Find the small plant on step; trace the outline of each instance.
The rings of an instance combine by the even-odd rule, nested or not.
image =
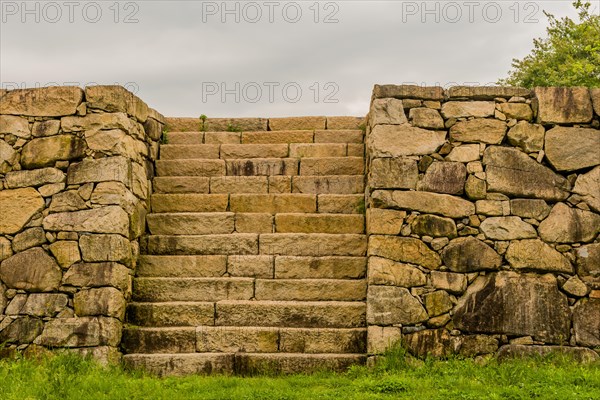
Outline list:
[[[206,123],[207,117],[205,114],[201,114],[199,118],[200,120],[200,131],[205,132],[206,130]]]
[[[229,123],[227,127],[227,131],[230,132],[242,132],[242,128],[236,125]]]
[[[366,123],[362,122],[364,123],[359,124],[358,127],[362,132],[364,136],[366,133]]]
[[[162,134],[160,142],[162,144],[168,144],[168,132],[165,128],[162,132]]]

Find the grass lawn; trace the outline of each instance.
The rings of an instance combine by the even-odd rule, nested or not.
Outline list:
[[[46,399],[76,400],[119,399],[165,399],[169,400],[214,399],[426,399],[600,399],[600,364],[579,365],[562,358],[532,359],[499,363],[493,361],[481,366],[471,360],[450,359],[406,362],[400,349],[379,363],[376,368],[356,367],[342,374],[324,372],[310,375],[238,377],[216,376],[194,376],[182,378],[156,378],[137,371],[125,371],[119,367],[104,368],[91,361],[72,356],[64,355],[38,360],[0,360],[0,400]]]

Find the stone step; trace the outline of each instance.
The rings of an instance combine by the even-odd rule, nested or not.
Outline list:
[[[160,193],[203,193],[208,194],[209,192],[211,178],[207,177],[183,176],[170,176],[166,177],[155,177],[153,180],[153,191],[155,194]]]
[[[186,193],[184,194],[153,194],[151,198],[151,208],[153,213],[191,212],[223,212],[227,211],[229,199],[228,194],[196,194]]]
[[[309,194],[230,194],[230,211],[234,212],[253,213],[269,213],[273,214],[281,212],[312,213],[317,212],[317,196]]]
[[[364,194],[319,194],[317,198],[318,208],[318,213],[330,213],[353,214],[365,214],[365,207]]]
[[[341,175],[319,176],[295,176],[291,177],[292,192],[297,193],[333,194],[355,194],[364,193],[365,187],[365,180],[363,175]]]
[[[147,237],[147,250],[148,254],[159,255],[223,255],[234,254],[247,255],[258,254],[258,234],[246,234],[236,233],[234,234],[206,235],[195,235],[191,236],[183,235],[179,236],[165,235],[152,235]]]
[[[267,131],[256,131],[242,132],[241,139],[241,143],[246,144],[265,144],[310,143],[314,143],[314,132],[311,128],[310,130],[289,130]]]
[[[230,374],[234,373],[234,354],[224,353],[185,353],[183,354],[128,354],[123,357],[124,365],[129,368],[143,370],[151,374],[159,376],[176,376],[197,375],[220,374]]]
[[[294,158],[251,158],[249,159],[232,159],[222,160],[226,165],[226,175],[231,176],[263,176],[298,175],[298,170],[299,160]]]
[[[254,280],[250,278],[234,278],[230,277],[216,278],[135,278],[133,286],[133,295],[134,301],[147,302],[170,302],[175,301],[210,302],[224,300],[248,300],[254,297]]]
[[[187,213],[171,213],[149,214],[146,219],[150,234],[157,235],[194,235],[217,234],[224,234],[233,233],[235,229],[235,214],[230,212],[210,213]]]
[[[344,157],[348,155],[347,152],[348,147],[346,143],[298,143],[296,144],[289,144],[289,156],[295,158],[310,158],[333,157]]]
[[[330,280],[322,279],[257,279],[255,282],[255,293],[254,298],[259,301],[263,300],[284,301],[363,301],[366,297],[366,292],[367,286],[365,280],[338,280],[334,279]]]
[[[359,214],[328,214],[290,213],[280,213],[275,215],[275,232],[280,233],[308,233],[355,234],[363,234],[365,230],[364,216]]]
[[[160,159],[163,160],[186,159],[220,159],[220,145],[216,144],[173,145],[163,145],[160,146]]]
[[[220,176],[226,175],[226,169],[225,160],[217,159],[190,159],[188,160],[157,160],[155,163],[157,176],[201,176],[205,177]]]
[[[227,273],[227,255],[193,255],[171,256],[141,255],[137,266],[136,275],[139,277],[195,277],[199,278],[206,277],[220,277]],[[249,256],[238,256],[241,257],[251,257]]]
[[[273,177],[263,176],[225,176],[221,177],[214,177],[210,178],[210,193],[259,193],[266,194],[269,190],[269,179]]]
[[[366,277],[367,265],[367,257],[361,257],[330,256],[318,257],[280,256],[275,256],[274,263],[274,277],[277,279],[360,279]]]
[[[359,302],[317,301],[313,302],[283,301],[235,301],[227,300],[216,303],[215,326],[231,326],[235,327],[246,326],[278,327],[295,328],[357,328],[366,326],[366,303]]]
[[[285,144],[222,144],[220,147],[220,158],[225,159],[242,159],[265,158],[287,158],[289,155],[289,146],[286,142]]]
[[[314,143],[347,143],[362,144],[364,140],[364,134],[362,130],[350,129],[336,129],[332,130],[316,130],[314,134]]]
[[[167,137],[168,145],[196,145],[204,143],[204,132],[167,132]]]
[[[296,373],[309,373],[324,370],[343,372],[353,365],[362,365],[366,363],[366,354],[309,354],[287,353],[193,353],[171,354],[136,354],[126,354],[122,360],[128,368],[144,370],[151,374],[159,376],[175,376],[221,374],[228,374],[249,375],[271,373],[291,374]]]
[[[261,234],[259,240],[260,254],[299,256],[365,256],[367,248],[367,239],[366,235],[350,234],[298,233],[276,233],[274,234]]]
[[[300,175],[362,175],[364,172],[364,157],[322,157],[320,158],[302,158],[300,164]]]
[[[131,326],[123,330],[122,347],[125,353],[191,353],[195,352],[204,353],[276,353],[280,352],[289,353],[366,353],[366,328],[331,329],[278,328],[274,327],[221,327],[209,326],[187,327],[143,327]]]
[[[130,302],[127,307],[127,321],[131,324],[140,326],[157,327],[190,326],[214,325],[215,317],[215,303],[211,302]]]

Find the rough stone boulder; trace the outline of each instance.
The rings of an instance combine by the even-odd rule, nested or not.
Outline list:
[[[407,288],[388,286],[377,286],[373,285],[368,288],[367,303],[367,320],[369,324],[378,325],[390,325],[399,324],[408,325],[422,322],[428,319],[428,315],[418,299],[412,296]]]
[[[568,259],[559,252],[554,249],[547,244],[538,239],[529,239],[527,240],[513,241],[509,246],[505,256],[507,260],[514,269],[531,270],[546,272],[553,272],[571,274],[573,273],[573,267]]]
[[[23,138],[28,138],[31,136],[28,119],[22,117],[6,115],[0,115],[0,134],[11,134],[18,137]]]
[[[556,127],[546,132],[545,141],[545,148],[546,156],[548,160],[557,171],[573,171],[589,167],[595,166],[600,164],[600,130],[587,128]]]
[[[58,135],[47,137],[34,139],[27,143],[23,148],[21,156],[21,163],[24,168],[30,169],[53,166],[58,161],[68,161],[78,159],[84,156],[86,148],[85,141],[73,135]]]
[[[452,126],[450,130],[450,138],[455,141],[466,142],[471,142],[493,144],[500,144],[503,140],[506,133],[507,127],[505,122],[493,119],[476,118],[468,121],[461,121]]]
[[[133,116],[139,121],[143,123],[147,120],[149,112],[148,106],[138,97],[123,87],[118,85],[100,85],[98,86],[89,86],[85,88],[87,107],[93,109],[100,109],[109,112],[123,112]]]
[[[77,87],[57,86],[55,87],[48,87],[31,89],[13,90],[7,92],[0,100],[0,114],[22,115],[44,117],[42,116],[53,117],[75,114],[77,108],[81,103],[83,99],[83,90]]]
[[[488,239],[505,241],[523,239],[528,239],[537,237],[537,233],[534,227],[516,216],[507,216],[505,217],[491,217],[484,220],[480,225],[480,229]]]
[[[458,342],[454,340],[446,329],[439,329],[435,330],[424,330],[409,334],[404,336],[404,342],[409,352],[415,356],[420,357],[432,356],[433,357],[443,357],[453,354],[458,346]]]
[[[577,258],[577,273],[584,281],[592,286],[596,289],[600,289],[600,242],[579,247],[576,252]]]
[[[53,347],[86,347],[103,345],[116,346],[120,343],[122,326],[120,321],[116,319],[107,317],[83,317],[79,318],[59,318],[49,321],[44,327],[42,334],[35,340],[35,344]]]
[[[3,261],[0,265],[0,278],[9,288],[26,290],[32,292],[44,292],[56,290],[59,286],[62,278],[62,273],[60,268],[54,259],[47,254],[41,247],[37,247],[16,254]]]
[[[394,157],[416,155],[425,155],[435,153],[446,141],[446,131],[432,131],[414,127],[408,124],[400,125],[376,125],[366,139],[373,157]]]
[[[466,102],[460,101],[450,101],[443,104],[441,110],[442,115],[446,118],[464,118],[468,117],[485,118],[494,115],[495,107],[495,103],[487,101],[470,101]]]
[[[535,94],[538,102],[538,118],[539,122],[544,124],[583,123],[591,121],[593,114],[592,104],[588,89],[583,87],[574,87],[570,88],[564,87],[539,87],[534,89]]]
[[[379,256],[396,261],[420,265],[426,268],[433,270],[437,269],[441,264],[441,260],[437,253],[431,250],[425,243],[418,239],[392,236],[384,236],[374,235],[369,238],[369,255]]]
[[[583,300],[575,307],[573,317],[573,325],[577,344],[584,346],[595,347],[600,346],[600,299],[591,299],[587,300]]]
[[[385,124],[396,125],[408,123],[404,110],[402,101],[394,98],[385,98],[383,99],[375,99],[372,103],[369,116],[369,122],[371,127],[381,124]]]
[[[97,208],[89,210],[51,214],[44,218],[43,223],[45,229],[51,231],[70,231],[81,232],[104,233],[111,233],[120,234],[127,237],[129,234],[129,218],[126,212],[120,206],[106,206],[108,207]]]
[[[574,192],[582,197],[582,200],[593,210],[600,213],[600,166],[593,168],[589,173],[579,175],[575,183]]]
[[[500,272],[477,280],[467,291],[464,297],[460,299],[453,318],[456,328],[466,333],[479,333],[502,334],[517,336],[531,336],[535,339],[543,342],[560,344],[568,342],[570,331],[570,313],[567,297],[559,292],[556,278],[549,274],[541,276],[537,275],[520,274],[512,272]]]
[[[439,86],[431,86],[427,87],[416,85],[395,85],[389,84],[387,85],[375,85],[373,92],[373,98],[387,98],[410,99],[435,100],[443,100],[444,96],[444,89]]]
[[[490,146],[484,153],[483,162],[486,167],[488,192],[499,192],[509,196],[531,198],[539,198],[550,201],[560,201],[566,199],[569,195],[569,185],[566,179],[540,164],[526,154],[517,149],[494,146]]]
[[[44,208],[45,202],[39,192],[32,188],[20,188],[22,189],[6,190],[0,191],[0,208],[1,212],[0,225],[0,234],[14,234],[20,231],[25,225],[36,213]]]
[[[65,173],[58,169],[54,168],[39,168],[41,169],[15,171],[9,172],[6,176],[6,183],[9,188],[34,187],[37,187],[42,185],[58,183],[64,182],[66,177]]]
[[[457,230],[455,222],[449,218],[445,218],[433,215],[424,214],[417,216],[411,225],[412,232],[421,236],[442,237],[447,237],[451,239],[457,236]]]
[[[531,97],[532,93],[530,89],[508,86],[454,86],[447,89],[446,93],[449,98],[469,98],[477,100],[493,100],[497,98],[503,98],[522,97],[527,98]]]
[[[483,270],[496,270],[502,265],[502,257],[495,252],[492,248],[480,240],[470,236],[458,238],[451,241],[444,249],[442,253],[442,258],[444,263],[451,271],[458,272],[473,272]]]
[[[466,168],[464,164],[459,162],[434,162],[427,170],[419,185],[419,190],[433,192],[451,194],[463,194],[467,173]]]
[[[441,194],[426,192],[404,191],[389,191],[375,190],[372,195],[372,202],[375,207],[384,208],[396,208],[427,213],[436,214],[452,218],[460,218],[469,216],[475,214],[475,205],[471,202],[458,197],[446,194]]]
[[[369,257],[369,284],[374,285],[387,285],[405,287],[425,286],[426,282],[426,278],[425,274],[415,267],[411,265],[397,262],[383,258],[377,257]]]
[[[541,151],[544,146],[545,130],[543,126],[538,124],[534,124],[524,121],[520,121],[509,130],[507,137],[510,144],[514,146],[519,147],[524,151],[528,153]]]
[[[557,203],[552,209],[548,217],[541,222],[538,228],[541,239],[547,242],[567,243],[586,242],[591,242],[600,231],[600,216],[591,212],[570,207],[563,203]]]
[[[369,172],[369,185],[373,188],[413,189],[416,188],[418,177],[418,170],[416,161],[402,158],[379,158],[372,160]]]

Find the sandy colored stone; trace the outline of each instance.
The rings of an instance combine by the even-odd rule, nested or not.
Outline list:
[[[293,117],[273,118],[269,118],[269,128],[271,131],[292,130],[322,129],[326,129],[326,117],[314,116],[307,117]]]
[[[413,355],[421,358],[430,357],[446,357],[454,353],[455,349],[455,344],[447,329],[437,329],[435,330],[423,330],[409,334],[404,335],[403,339],[408,351]]]
[[[65,273],[63,279],[63,284],[78,287],[100,287],[111,286],[125,292],[130,290],[130,270],[126,267],[120,264],[112,262],[106,262],[104,263],[78,263],[71,266]]]
[[[465,357],[472,357],[494,353],[498,350],[498,340],[492,337],[484,335],[468,335],[461,338],[459,354]]]
[[[551,208],[544,200],[540,199],[510,199],[511,214],[518,216],[522,218],[533,218],[538,220],[542,220],[547,217],[550,212]]]
[[[327,130],[342,130],[359,129],[360,125],[364,122],[364,117],[344,116],[327,116]]]
[[[289,145],[289,156],[298,158],[309,157],[343,157],[347,155],[347,145],[343,143],[293,143]],[[284,156],[279,156],[282,157],[287,156],[287,154]]]
[[[311,278],[315,279],[319,278],[330,279],[349,279],[364,278],[367,269],[365,257],[325,256],[319,257],[276,256],[275,259],[275,279],[300,279]]]
[[[297,213],[280,213],[275,216],[275,231],[282,233],[323,233],[342,234],[346,233],[353,234],[362,234],[365,230],[364,216],[360,215],[350,215],[328,214],[321,213],[317,214]]]
[[[312,143],[314,139],[314,132],[311,128],[310,130],[286,130],[250,132],[243,132],[241,138],[241,143],[258,144],[297,143]]]
[[[281,301],[364,301],[366,295],[367,285],[365,280],[336,280],[314,279],[287,280],[287,279],[259,279],[255,280],[254,296],[256,300]]]
[[[268,193],[288,193],[292,192],[291,186],[292,178],[291,176],[268,176]]]
[[[90,199],[92,204],[109,205],[117,205],[121,207],[126,211],[131,214],[134,210],[138,200],[128,188],[120,182],[102,182],[97,184],[92,193]]]
[[[584,123],[588,122],[592,119],[593,113],[592,104],[588,89],[583,87],[536,87],[534,91],[538,105],[538,122],[545,124]]]
[[[76,315],[81,316],[92,316],[101,315],[116,318],[120,320],[124,320],[126,302],[122,292],[113,287],[86,289],[80,291],[75,294],[73,302]]]
[[[220,147],[220,158],[224,159],[235,158],[283,158],[289,156],[287,155],[293,156],[290,152],[287,144],[222,144]],[[190,158],[210,158],[208,157],[187,157]],[[218,146],[214,145],[217,149],[217,154],[219,154]],[[162,159],[167,157],[161,155]],[[180,146],[184,148],[188,146]],[[218,156],[214,158],[219,158]]]
[[[598,150],[600,147],[600,130],[596,129],[586,128],[556,127],[546,132],[545,141],[545,147],[546,157],[555,169],[559,171],[572,171],[595,166],[600,164],[600,153]]]
[[[477,178],[473,175],[469,175],[465,183],[465,193],[470,200],[476,200],[485,199],[487,195],[487,185],[485,180]]]
[[[533,119],[533,112],[530,105],[525,103],[512,103],[500,103],[496,106],[498,110],[504,114],[507,118],[512,119],[530,121]]]
[[[89,208],[86,203],[82,198],[77,191],[73,190],[68,191],[62,192],[57,194],[52,197],[52,200],[48,209],[50,213],[67,212],[82,210]]]
[[[341,157],[337,158],[331,157],[326,158],[303,158],[300,162],[300,175],[316,175],[320,176],[327,175],[363,175],[365,167],[363,157]]]
[[[430,317],[435,317],[443,314],[449,311],[453,308],[453,304],[449,294],[446,291],[440,290],[427,294],[424,296],[424,302],[427,312]]]
[[[441,110],[442,115],[447,119],[450,118],[457,118],[472,117],[483,118],[493,116],[495,108],[494,102],[480,101],[450,101],[443,104]]]
[[[142,122],[146,121],[150,112],[146,103],[134,94],[123,87],[118,85],[95,85],[85,87],[85,96],[88,109],[100,109],[109,112],[123,112],[135,117],[138,121]]]
[[[164,213],[162,214],[151,214],[147,216],[147,224],[150,233],[154,235],[189,235],[220,234],[233,233],[234,229],[234,213]]]
[[[65,309],[68,303],[68,297],[66,294],[46,293],[34,293],[27,296],[27,300],[19,310],[16,310],[16,314],[22,314],[39,317],[54,317],[56,314]]]
[[[575,333],[575,337],[577,344],[590,347],[595,347],[600,346],[600,299],[592,299],[588,300],[583,300],[575,307],[573,315],[573,325]]]
[[[239,213],[235,215],[235,231],[241,233],[273,233],[274,225],[273,216],[269,213]]]
[[[151,201],[152,213],[181,212],[226,212],[228,204],[228,194],[201,194],[183,193],[181,194],[153,194]]]
[[[578,175],[573,192],[581,196],[584,202],[593,210],[600,213],[600,165],[585,174]]]
[[[595,288],[600,288],[600,242],[595,244],[591,244],[579,247],[576,252],[577,258],[577,273],[584,281],[594,285]]]
[[[422,241],[414,238],[410,238],[393,236],[385,236],[373,235],[369,237],[369,255],[382,257],[396,261],[420,265],[431,270],[435,270],[439,268],[441,264],[441,260],[437,253],[433,251]]]
[[[323,213],[359,214],[364,214],[365,210],[365,202],[363,194],[318,194],[318,212]]]
[[[284,328],[279,330],[280,336],[280,341],[279,350],[282,352],[311,354],[335,353],[339,354],[346,353],[360,354],[366,352],[366,340],[367,332],[364,328],[346,329],[332,329],[324,328],[313,329],[291,328]]]
[[[12,164],[13,164],[16,158],[16,152],[11,145],[10,145],[3,140],[0,140],[0,166],[5,163]]]
[[[212,352],[227,352],[231,353],[242,352],[261,353],[259,352],[274,353],[278,352],[279,330],[275,328],[239,327],[217,327],[203,326],[196,329],[196,346],[195,351],[211,353]]]
[[[422,322],[428,319],[427,313],[417,298],[413,297],[410,293],[408,289],[399,287],[389,286],[377,286],[373,285],[369,286],[367,300],[367,323],[374,325],[380,325],[384,326],[397,324],[410,325]]]
[[[112,181],[120,182],[129,187],[131,186],[131,162],[125,158],[120,156],[95,159],[86,159],[79,163],[70,165],[67,174],[67,184],[79,184]]]
[[[372,195],[372,202],[376,207],[397,208],[428,213],[436,214],[452,218],[460,218],[475,214],[475,207],[473,203],[455,196],[450,195],[425,192],[399,191],[387,191],[375,190]]]
[[[202,302],[228,300],[250,300],[253,296],[253,291],[254,287],[253,280],[248,278],[238,278],[224,277],[222,278],[189,278],[185,279],[177,278],[136,278],[134,282],[134,300],[142,302]]]
[[[73,135],[58,135],[54,136],[34,139],[30,141],[23,147],[21,155],[21,163],[24,168],[29,169],[37,168],[41,167],[54,166],[56,161],[68,161],[78,159],[84,156],[85,148],[86,150],[85,142],[79,138]]]
[[[436,271],[432,271],[430,276],[431,280],[431,284],[434,288],[444,290],[457,295],[462,293],[466,290],[467,286],[467,278],[464,274],[458,273]]]
[[[425,274],[415,267],[411,265],[397,262],[387,259],[379,257],[369,257],[369,276],[368,281],[370,285],[382,285],[406,287],[424,286],[426,283],[426,278]]]
[[[104,317],[84,317],[78,318],[58,318],[50,321],[45,325],[42,333],[33,343],[51,347],[85,347],[103,345],[118,346],[121,338],[121,322],[116,319]]]
[[[33,292],[44,292],[53,291],[57,289],[60,283],[62,275],[61,270],[52,257],[51,257],[40,247],[36,247],[16,254],[2,261],[0,268],[0,277],[7,287],[17,289],[21,289]]]
[[[13,344],[28,344],[34,341],[34,340],[42,331],[43,327],[43,323],[41,319],[28,316],[21,316],[13,320],[7,319],[4,320],[3,329],[0,333],[0,339],[2,343]]]
[[[364,193],[365,179],[362,175],[332,175],[328,176],[297,176],[291,177],[291,190],[293,193],[332,194],[349,194]],[[274,179],[280,177],[269,177],[270,185]],[[273,186],[271,184],[270,193],[273,193]],[[289,181],[287,185],[288,188],[286,192],[289,192]]]
[[[335,128],[328,127],[328,130],[316,130],[314,134],[314,143],[363,143],[364,134],[359,127],[345,128],[337,127],[337,123]],[[362,122],[363,118],[355,117],[346,117],[349,118],[356,118],[356,120]]]
[[[388,98],[408,99],[439,100],[443,100],[444,96],[444,91],[442,87],[438,86],[401,85],[392,85],[394,84],[381,85],[375,84],[373,91],[373,98]]]
[[[251,213],[262,212],[274,213],[285,212],[316,212],[316,208],[317,204],[315,195],[305,194],[232,194],[230,197],[230,211],[240,213],[247,212]]]
[[[35,227],[33,228],[27,229],[18,234],[13,238],[12,247],[15,252],[19,252],[36,246],[40,246],[46,243],[46,238],[45,233],[43,229],[39,227]]]
[[[600,358],[596,352],[588,348],[578,347],[572,347],[561,345],[553,346],[545,345],[541,346],[539,345],[535,346],[527,345],[511,344],[502,346],[497,353],[498,360],[503,361],[509,359],[529,359],[557,355],[570,358],[579,363],[587,364],[595,362]]]
[[[468,121],[460,121],[451,127],[450,132],[450,138],[455,141],[470,143],[469,142],[493,144],[500,144],[503,140],[505,136],[507,128],[506,124],[502,121],[494,119],[488,119],[476,118]]]
[[[51,214],[44,218],[43,225],[45,230],[54,231],[70,231],[81,232],[104,233],[113,233],[122,235],[128,237],[129,233],[129,218],[127,214],[121,207],[115,206],[108,206],[89,210]]]
[[[158,160],[155,162],[157,175],[162,176],[203,176],[205,177],[220,176],[226,175],[226,164],[224,160],[206,159],[208,160],[196,159],[190,160]]]
[[[415,189],[418,178],[418,170],[416,161],[403,158],[378,158],[371,161],[368,180],[369,187],[374,188],[409,189]]]
[[[523,97],[527,98],[531,97],[532,93],[530,89],[508,86],[455,86],[447,89],[445,94],[450,98],[461,98],[465,97],[480,100],[493,100],[496,98],[502,98]]]
[[[373,325],[368,326],[367,343],[367,350],[368,354],[382,354],[396,345],[402,338],[401,328],[395,327],[385,327]]]
[[[63,268],[67,268],[73,264],[81,260],[81,256],[79,251],[78,242],[74,241],[58,241],[49,245],[49,249],[53,255],[56,259],[59,265]]]
[[[209,193],[210,181],[211,178],[207,177],[154,177],[153,182],[153,193],[202,193],[207,194]]]
[[[455,222],[449,218],[445,218],[433,215],[423,214],[416,217],[411,224],[411,228],[412,232],[420,236],[443,237],[447,237],[451,239],[457,236],[457,231]]]
[[[429,108],[412,108],[409,113],[409,117],[411,121],[414,126],[427,129],[442,130],[445,128],[443,119],[437,110]]]
[[[11,134],[18,137],[23,138],[28,138],[31,136],[28,119],[17,116],[5,115],[0,115],[0,134]]]
[[[519,121],[516,125],[509,129],[507,137],[510,144],[519,148],[528,153],[541,151],[544,147],[545,130],[543,126],[538,124],[534,124],[524,121]]]
[[[12,256],[13,253],[11,245],[11,242],[7,239],[3,237],[0,237],[0,261],[2,261],[11,256]],[[0,297],[1,299],[1,294]]]
[[[409,124],[403,124],[401,125],[379,125],[374,127],[367,139],[367,146],[372,157],[396,157],[414,155],[427,155],[436,152],[446,141],[446,131],[432,131],[410,126]]]
[[[369,234],[383,234],[398,235],[402,227],[406,213],[405,211],[401,211],[375,208],[369,208],[367,211],[367,230]]]
[[[468,144],[454,147],[451,151],[446,157],[446,161],[467,163],[465,162],[478,161],[480,158],[480,148],[479,144]]]
[[[132,256],[130,243],[127,239],[119,235],[82,235],[79,241],[82,259],[87,262],[95,262],[114,261],[129,264]]]
[[[369,123],[371,127],[381,124],[398,125],[407,123],[408,121],[404,112],[403,101],[393,98],[383,98],[381,99],[375,99],[372,101],[369,118]]]
[[[58,134],[60,129],[60,120],[45,120],[43,121],[37,121],[33,123],[32,130],[32,135],[35,137],[43,137],[52,136]]]
[[[143,162],[144,158],[148,156],[149,152],[148,146],[144,142],[137,140],[126,132],[120,129],[110,129],[112,130],[85,131],[84,136],[87,146],[91,151],[105,155],[121,155],[139,162]]]
[[[248,255],[254,255],[258,254],[258,234],[252,234],[236,233],[232,234],[195,235],[191,236],[186,235],[168,236],[161,235],[157,236],[150,236],[148,242],[148,251],[150,254],[163,255],[227,255],[231,254]]]
[[[230,176],[253,176],[286,175],[298,175],[298,160],[289,158],[283,159],[276,158],[272,159],[267,159],[257,158],[255,159],[230,159],[226,160],[226,174]]]
[[[583,297],[587,295],[590,291],[586,284],[580,280],[577,276],[575,276],[568,279],[565,283],[562,288],[566,293],[574,297]]]
[[[0,210],[2,210],[2,217],[0,220],[0,234],[14,234],[20,231],[25,225],[36,213],[44,208],[45,203],[41,195],[34,188],[20,188],[22,189],[4,190],[0,191]]]
[[[52,117],[75,114],[77,108],[83,100],[83,90],[77,87],[71,86],[54,86],[31,89],[25,89],[11,90],[7,92],[1,97],[0,106],[0,114],[22,115],[43,117],[44,116]]]
[[[208,255],[204,256],[186,255],[177,256],[141,255],[137,267],[136,272],[137,276],[144,277],[218,277],[224,275],[227,271],[227,255]],[[241,258],[246,257],[240,255]]]
[[[311,234],[301,233],[278,233],[276,234],[264,234],[260,236],[260,254],[284,255],[297,256],[364,256],[367,249],[367,243],[365,235],[349,234],[329,234],[315,233]]]
[[[132,354],[140,353],[144,354],[179,353],[192,353],[196,351],[196,327],[141,327],[124,328],[123,337],[121,342],[121,346],[125,353]]]
[[[418,186],[419,190],[431,192],[451,194],[462,194],[464,189],[465,182],[467,174],[466,168],[463,163],[455,162],[434,162],[428,168]]]
[[[127,314],[128,321],[136,325],[143,326],[157,327],[178,326],[191,326],[214,325],[215,319],[215,304],[206,302],[176,302],[154,303],[137,303],[133,302],[128,305]]]
[[[600,215],[591,212],[570,207],[564,203],[556,203],[553,207],[548,217],[541,222],[538,228],[539,234],[541,239],[547,242],[567,243],[586,242],[591,242],[600,230]]]
[[[493,249],[483,242],[473,237],[469,236],[452,240],[444,249],[442,253],[442,258],[445,264],[451,271],[458,272],[472,272],[482,270],[494,270],[499,268],[502,262],[502,258]]]
[[[54,168],[40,168],[42,169],[15,171],[9,172],[6,176],[6,182],[9,188],[29,187],[34,186],[36,187],[41,185],[64,182],[66,177],[65,173],[58,169]]]
[[[533,270],[545,272],[552,272],[569,274],[573,274],[573,268],[569,260],[559,252],[555,250],[547,244],[538,239],[512,241],[505,255],[506,259],[514,269],[523,270]]]
[[[235,277],[243,277],[264,278],[268,279],[273,277],[274,261],[272,256],[240,255],[231,255],[227,257],[227,273]]]

